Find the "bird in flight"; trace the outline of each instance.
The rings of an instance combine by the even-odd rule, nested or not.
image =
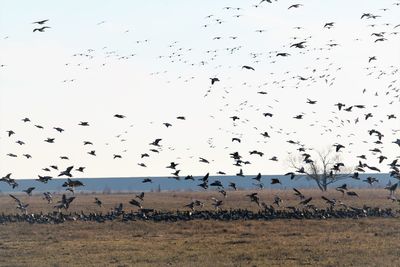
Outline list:
[[[329,29],[333,27],[335,23],[336,22],[327,22],[329,23],[325,23],[324,28],[328,28]]]
[[[33,24],[37,24],[42,25],[48,21],[49,21],[49,19],[45,19],[45,20],[38,21],[31,23]]]
[[[44,32],[46,28],[47,29],[52,27],[46,26],[42,26],[44,27],[38,28],[33,29],[33,32],[39,31],[40,32]]]
[[[11,130],[7,130],[9,131],[5,131],[8,133],[8,137],[12,137],[10,136],[16,133],[15,132]]]
[[[242,68],[243,69],[251,70],[255,71],[256,70],[252,67],[247,65],[243,65]]]
[[[294,4],[290,6],[289,5],[288,9],[295,8],[299,8],[299,7],[304,5],[301,4]]]
[[[215,76],[214,78],[210,78],[211,82],[211,86],[212,85],[216,82],[217,82],[221,81],[217,78]]]

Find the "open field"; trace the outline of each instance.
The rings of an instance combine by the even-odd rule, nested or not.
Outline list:
[[[160,223],[139,221],[125,222],[114,221],[102,224],[90,222],[69,222],[59,225],[30,225],[26,223],[14,223],[0,226],[0,266],[187,266],[296,266],[300,265],[319,266],[400,266],[400,218],[366,218],[362,219],[243,221],[222,222],[218,221],[196,221],[169,223],[164,222]],[[166,192],[145,194],[144,207],[165,210],[182,209],[192,198],[204,200],[208,203],[212,195],[220,199],[220,194],[216,192],[177,193]],[[122,202],[127,210],[135,208],[127,204],[134,194],[112,195],[96,195],[104,202],[104,207],[100,208],[93,204],[94,195],[78,195],[71,207],[71,211],[107,211],[117,203]],[[364,203],[371,206],[388,207],[399,209],[399,205],[386,199],[388,193],[383,190],[358,190],[359,199],[346,196],[343,200],[346,204],[362,207]],[[258,208],[244,196],[249,192],[229,192],[223,208]],[[265,191],[260,191],[260,199],[270,204],[276,193],[284,200],[283,206],[296,204],[299,200],[289,191]],[[49,211],[53,209],[39,196],[34,196],[26,202],[31,204],[31,211]],[[15,202],[9,197],[5,195],[0,197],[0,212],[15,213]],[[306,196],[312,196],[316,206],[327,207],[320,199],[321,192],[314,190],[303,190]],[[340,193],[332,191],[323,195],[330,197],[342,198]],[[211,204],[205,205],[206,210],[212,208]],[[21,197],[24,201],[29,199]]]
[[[299,200],[292,190],[254,190],[252,191],[227,191],[227,196],[225,199],[218,191],[196,192],[153,192],[145,193],[144,202],[142,203],[144,208],[150,208],[162,211],[189,210],[183,206],[194,200],[199,200],[205,203],[204,209],[212,210],[212,197],[225,201],[222,208],[227,209],[231,209],[244,208],[254,210],[258,210],[257,204],[251,203],[246,195],[256,191],[260,198],[260,202],[264,202],[268,204],[272,204],[275,196],[279,196],[283,200],[282,207],[291,206],[298,206]],[[320,190],[312,189],[299,190],[307,197],[311,197],[314,199],[309,203],[325,209],[327,205],[321,196],[325,196],[331,199],[334,198],[341,201],[349,206],[361,207],[365,205],[373,207],[400,209],[400,205],[387,199],[389,195],[388,190],[380,189],[359,189],[355,190],[360,197],[346,196],[334,190],[322,193]],[[68,211],[75,212],[107,212],[118,204],[123,202],[125,210],[137,210],[137,208],[127,203],[141,192],[135,193],[111,194],[75,194],[76,198],[72,203]],[[28,197],[25,193],[15,194],[24,203],[29,203],[28,212],[49,212],[54,211],[54,203],[61,199],[62,193],[53,194],[53,204],[48,204],[41,194]],[[0,195],[0,213],[16,213],[15,202],[7,193]],[[98,207],[94,202],[94,197],[98,197],[103,203],[103,207]],[[66,195],[72,196],[71,192]]]

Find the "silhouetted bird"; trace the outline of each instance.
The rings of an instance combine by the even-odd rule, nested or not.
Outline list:
[[[32,191],[36,188],[34,187],[30,187],[24,190],[21,190],[26,193],[30,196],[32,195]]]
[[[47,22],[48,20],[49,22],[49,19],[45,19],[45,20],[38,21],[31,23],[33,24],[37,24],[41,25]]]
[[[32,31],[34,32],[39,31],[40,32],[44,32],[46,28],[47,29],[52,27],[46,26],[44,26],[40,28],[36,28]]]
[[[250,66],[245,65],[241,67],[243,68],[241,69],[254,70],[252,71],[256,70],[254,68]]]

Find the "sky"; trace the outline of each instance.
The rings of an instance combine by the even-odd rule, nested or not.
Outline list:
[[[42,169],[56,164],[61,170],[69,166],[86,167],[84,173],[73,172],[78,177],[168,176],[174,171],[166,167],[172,162],[179,163],[180,175],[203,175],[208,172],[234,174],[242,169],[245,174],[282,174],[293,170],[288,163],[289,155],[298,155],[299,146],[287,143],[291,139],[314,151],[328,150],[335,142],[346,146],[339,153],[346,167],[353,168],[359,163],[358,155],[366,155],[368,164],[387,172],[389,162],[400,156],[400,147],[393,143],[400,136],[399,70],[400,64],[400,25],[400,2],[392,0],[372,1],[364,0],[288,1],[282,0],[269,2],[249,1],[3,1],[0,7],[0,177],[12,172],[14,178],[35,178],[39,175],[58,175],[58,171],[46,172]],[[249,164],[234,166],[229,154],[237,151]],[[340,102],[348,106],[365,105],[364,109],[353,107],[351,111],[339,111],[335,104]],[[381,144],[376,144],[377,136],[367,134],[372,128],[384,134]],[[378,147],[387,158],[381,165],[376,158],[382,154],[370,152]],[[305,40],[305,48],[301,49],[289,46]],[[161,148],[150,145],[156,138],[161,138]],[[263,157],[248,154],[252,150],[263,151]],[[370,13],[378,17],[360,19],[363,13]],[[50,26],[43,32],[32,30],[43,26]],[[48,138],[55,138],[54,145],[43,141]],[[90,122],[88,127],[77,125],[82,121]],[[323,26],[328,22],[334,22],[332,29]],[[115,113],[127,116],[122,119],[114,118]],[[215,77],[220,80],[212,85],[209,79]],[[42,26],[32,22],[46,19]],[[59,133],[53,127],[61,127],[66,131]],[[307,104],[307,99],[316,100],[316,104]],[[7,130],[12,130],[16,133],[9,138]],[[200,157],[207,159],[210,163],[199,162]],[[287,8],[294,4],[303,4],[297,8]],[[262,113],[272,113],[274,117],[265,117]],[[83,145],[83,141],[91,141],[94,145]],[[96,156],[88,155],[91,150],[96,150]],[[302,113],[303,119],[292,118]],[[241,66],[251,66],[254,70],[245,69]],[[113,160],[114,153],[122,157]],[[387,119],[392,113],[397,118]],[[33,157],[28,159],[22,154],[28,154]],[[276,55],[288,52],[286,57]],[[262,137],[265,131],[271,137]],[[150,157],[140,158],[146,152]],[[10,158],[9,152],[18,156]],[[231,141],[238,137],[241,142]],[[365,119],[367,113],[374,115]],[[279,161],[269,160],[275,156]],[[32,121],[22,122],[27,117]],[[171,123],[168,128],[162,123]],[[240,119],[232,121],[234,115]],[[158,153],[149,151],[157,148]]]

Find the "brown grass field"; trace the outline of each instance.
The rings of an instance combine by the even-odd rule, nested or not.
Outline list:
[[[91,222],[69,222],[59,225],[32,225],[25,223],[13,223],[0,226],[0,266],[302,266],[400,266],[400,218],[365,218],[361,219],[299,220],[245,221],[224,222],[220,221],[196,221],[169,223],[165,222],[161,223],[138,221],[126,222],[113,221],[102,224]],[[212,196],[222,199],[218,192],[163,192],[145,194],[144,207],[165,210],[186,209],[182,207],[193,199],[198,199],[206,201],[205,209],[211,209],[210,200]],[[127,203],[135,194],[102,195],[78,194],[71,206],[71,211],[79,211],[106,212],[120,202],[124,203],[126,211],[137,209]],[[339,192],[333,191],[323,194],[327,197],[340,199],[347,204],[361,207],[365,204],[376,207],[390,207],[399,211],[400,205],[387,200],[388,191],[384,190],[373,190],[361,189],[356,191],[361,198],[342,197]],[[257,206],[249,202],[245,191],[229,192],[222,208],[248,208],[256,210]],[[261,200],[271,204],[273,197],[278,194],[284,201],[283,206],[296,205],[298,201],[291,191],[273,191],[265,190],[259,192]],[[32,197],[18,195],[22,201],[30,203],[29,212],[52,211],[52,207],[38,195]],[[14,201],[7,195],[1,195],[0,200],[0,213],[16,213]],[[305,195],[314,197],[312,203],[322,207],[326,206],[320,198],[321,192],[314,190],[301,190]],[[101,209],[93,203],[95,195],[103,201],[104,205]],[[62,195],[55,195],[56,201]]]

